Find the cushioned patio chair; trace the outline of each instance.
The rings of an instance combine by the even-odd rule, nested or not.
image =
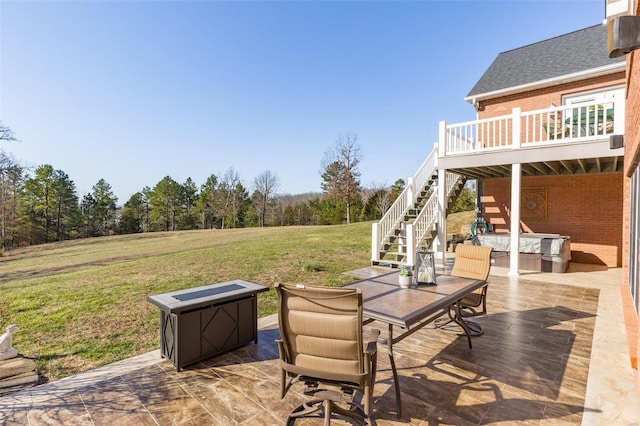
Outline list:
[[[313,397],[311,401],[306,402],[292,410],[287,419],[286,425],[293,425],[296,419],[306,417],[324,417],[324,425],[329,425],[332,415],[349,418],[368,423],[371,412],[376,369],[376,346],[379,330],[369,330],[368,343],[364,340],[363,331],[362,295],[360,289],[337,288],[296,285],[276,284],[279,301],[278,315],[281,338],[277,341],[280,356],[281,378],[281,397],[283,398],[294,383],[303,381],[306,385],[304,393]],[[362,403],[356,403],[356,391],[362,392]]]
[[[488,286],[488,282],[485,285],[471,293],[468,294],[450,306],[448,312],[451,320],[444,324],[438,325],[441,327],[453,321],[460,325],[463,329],[468,338],[469,347],[472,347],[471,340],[471,336],[482,335],[484,331],[481,325],[466,318],[484,315],[487,313],[486,306],[486,301]],[[484,246],[465,244],[458,244],[456,247],[454,265],[450,275],[454,276],[486,281],[488,277],[490,269],[492,248]]]
[[[542,124],[543,129],[547,136],[547,140],[555,140],[559,139],[568,138],[570,135],[571,128],[564,124],[557,126],[552,123],[548,124]]]

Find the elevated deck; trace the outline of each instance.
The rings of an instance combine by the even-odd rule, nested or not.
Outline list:
[[[473,178],[509,176],[511,164],[522,163],[524,175],[596,173],[621,171],[624,148],[620,146],[612,149],[611,136],[624,134],[624,102],[599,103],[594,101],[577,105],[571,105],[524,112],[516,107],[510,115],[455,124],[440,123],[438,150],[438,167]]]

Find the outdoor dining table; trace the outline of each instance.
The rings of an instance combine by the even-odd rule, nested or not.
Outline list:
[[[421,285],[411,288],[401,288],[398,283],[399,272],[392,272],[352,283],[344,287],[360,288],[363,296],[363,309],[364,323],[368,324],[377,321],[387,325],[387,335],[380,334],[379,342],[387,347],[388,354],[392,370],[396,401],[397,417],[401,417],[401,397],[398,376],[393,355],[393,346],[400,341],[439,318],[447,313],[450,305],[469,293],[483,286],[487,281],[455,277],[448,275],[437,275],[436,285]],[[398,335],[394,333],[394,328],[400,329]],[[462,320],[454,317],[454,321],[458,322]]]

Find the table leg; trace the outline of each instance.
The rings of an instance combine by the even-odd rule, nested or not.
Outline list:
[[[388,335],[387,344],[388,354],[392,370],[394,384],[396,403],[397,417],[400,418],[401,416],[401,395],[399,385],[399,381],[396,367],[393,355],[393,325],[389,323],[388,328]]]

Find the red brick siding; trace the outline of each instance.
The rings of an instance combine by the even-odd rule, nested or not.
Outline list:
[[[480,110],[477,115],[479,119],[489,118],[504,115],[510,114],[513,108],[518,107],[525,111],[548,108],[552,103],[558,106],[562,105],[562,96],[572,94],[578,93],[609,86],[621,85],[625,83],[625,73],[621,72],[606,76],[550,87],[482,101],[480,103]]]
[[[523,232],[540,232],[557,233],[571,236],[572,258],[576,262],[605,264],[614,267],[622,265],[623,249],[622,231],[623,199],[623,180],[621,174],[606,174],[602,175],[582,175],[535,177],[524,177],[522,187],[547,187],[548,218],[546,224],[534,223],[521,223]],[[626,83],[625,72],[614,74],[501,97],[481,102],[478,119],[510,114],[515,107],[520,107],[524,111],[547,108],[552,104],[562,105],[562,96],[610,86],[620,85]],[[510,224],[509,214],[510,190],[510,178],[485,180],[484,195],[488,202],[493,196],[493,201],[485,204],[485,218],[496,227],[497,232],[508,232]]]
[[[627,55],[626,81],[627,85],[625,116],[625,150],[624,183],[623,255],[624,283],[622,287],[623,306],[625,307],[625,321],[632,365],[636,372],[637,387],[640,395],[640,374],[637,369],[640,356],[640,321],[633,307],[633,303],[629,289],[629,247],[630,241],[629,236],[630,202],[630,177],[637,168],[640,162],[640,50],[636,50]],[[640,2],[636,2],[635,15],[640,15]]]
[[[547,223],[533,223],[521,222],[521,232],[554,233],[571,236],[572,262],[603,264],[612,267],[621,267],[622,245],[622,175],[618,173],[584,175],[523,177],[522,188],[547,188]],[[495,179],[485,179],[483,193],[484,217],[487,222],[493,225],[496,232],[508,232],[510,224],[510,205],[511,195],[510,178],[499,178]]]

